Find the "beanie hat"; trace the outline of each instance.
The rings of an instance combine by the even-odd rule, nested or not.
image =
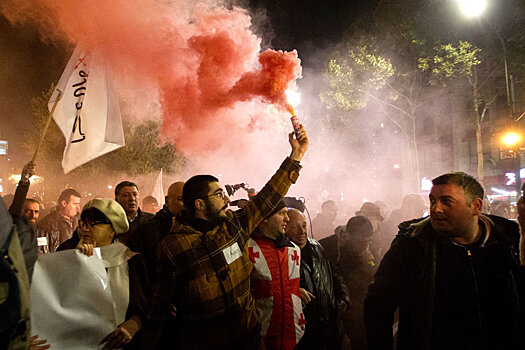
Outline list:
[[[264,218],[267,219],[271,217],[283,208],[287,206],[284,200],[282,199],[281,199],[276,206],[269,215],[268,215]]]
[[[114,200],[105,198],[97,198],[91,200],[84,205],[83,211],[89,208],[96,208],[106,216],[109,220],[113,228],[117,234],[124,233],[129,230],[129,225],[128,220],[126,214],[124,210],[120,204]]]

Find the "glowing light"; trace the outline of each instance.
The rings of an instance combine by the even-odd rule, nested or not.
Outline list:
[[[380,126],[382,128],[384,128],[384,123],[381,123]]]
[[[394,163],[393,168],[398,169],[400,168],[400,164],[395,164]]]
[[[508,180],[506,183],[507,186],[509,186],[515,183],[516,182],[516,178],[515,173],[506,173],[506,176]]]
[[[503,143],[509,146],[513,146],[514,145],[520,140],[520,136],[516,133],[512,132],[508,132],[510,133],[505,134],[502,138]]]
[[[507,186],[509,186],[516,183],[516,176],[514,172],[509,172],[505,174],[505,175],[508,181],[506,183]],[[525,168],[521,168],[520,171],[520,178],[522,178],[522,180],[525,176]]]
[[[432,182],[431,180],[426,178],[427,177],[423,177],[421,181],[421,190],[424,191],[430,191],[432,187]]]
[[[499,189],[495,187],[491,187],[491,190],[496,193],[501,195],[508,196],[516,196],[517,192],[516,191],[512,191],[510,192],[500,189]]]
[[[108,185],[107,188],[110,190],[113,188],[112,185]]]
[[[368,199],[364,198],[363,199],[363,203],[368,202]]]
[[[21,179],[21,175],[19,174],[13,174],[9,176],[9,180],[13,182],[14,183],[18,183]],[[33,182],[39,182],[43,181],[43,178],[37,175],[34,175],[30,177],[29,180]]]
[[[466,15],[470,17],[472,17],[479,16],[485,9],[486,5],[486,1],[484,0],[458,0],[459,5],[462,12]]]
[[[286,90],[285,93],[287,97],[288,103],[295,107],[297,107],[301,102],[301,95],[300,93],[296,91]]]

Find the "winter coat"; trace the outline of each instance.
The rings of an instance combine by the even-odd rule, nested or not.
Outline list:
[[[363,309],[363,303],[365,299],[368,287],[372,283],[376,267],[375,261],[369,250],[363,252],[357,251],[351,247],[339,247],[337,236],[333,235],[319,242],[326,248],[326,256],[336,264],[337,268],[347,287],[349,297],[351,302],[351,306],[347,311],[342,314],[342,319],[344,330],[348,336],[353,349],[367,349],[366,331],[364,322]]]
[[[48,252],[54,252],[58,250],[59,245],[71,238],[78,224],[78,219],[74,218],[68,221],[63,215],[58,212],[57,207],[53,211],[40,220],[37,224],[37,237],[45,237],[47,240]]]
[[[155,215],[150,213],[144,212],[139,208],[137,210],[137,215],[130,221],[128,218],[129,225],[129,229],[127,232],[123,233],[117,235],[118,240],[124,244],[127,245],[129,237],[133,236],[136,230],[144,223],[154,218]]]
[[[177,308],[177,319],[181,340],[181,349],[212,349],[250,348],[247,344],[251,342],[257,344],[259,330],[254,301],[250,291],[250,276],[252,265],[247,252],[248,239],[255,229],[273,210],[292,184],[297,180],[301,165],[288,157],[263,189],[243,208],[234,212],[230,210],[226,211],[227,219],[219,224],[204,223],[193,217],[184,211],[174,219],[170,234],[159,243],[156,278],[153,290],[151,319],[149,338],[152,342],[147,347],[152,349],[156,347],[164,323],[169,316],[170,303]]]
[[[349,305],[350,301],[347,288],[341,276],[335,266],[326,256],[324,249],[318,242],[313,239],[309,239],[305,247],[301,249],[301,279],[300,286],[314,295],[315,297],[304,309],[306,324],[306,329],[303,337],[296,348],[297,350],[312,349],[320,350],[325,349],[341,349],[343,345],[344,332],[340,318],[340,312]]]
[[[432,228],[429,218],[414,220],[400,224],[400,231],[379,267],[365,301],[365,321],[368,335],[369,349],[393,349],[392,327],[394,312],[399,306],[399,324],[397,342],[397,349],[516,349],[523,349],[523,338],[525,331],[523,322],[524,280],[523,268],[519,263],[519,233],[517,224],[499,217],[481,215],[479,220],[486,239],[481,245],[467,248],[455,244]],[[457,320],[453,317],[445,317],[451,314],[466,318],[469,322],[455,326]],[[466,303],[458,303],[458,292],[447,296],[447,290],[459,291]]]
[[[143,254],[147,264],[150,276],[154,276],[157,264],[157,250],[159,242],[166,236],[169,234],[173,221],[174,216],[169,211],[166,207],[164,207],[156,213],[154,217],[144,221],[132,232],[127,241],[127,246],[133,251]]]

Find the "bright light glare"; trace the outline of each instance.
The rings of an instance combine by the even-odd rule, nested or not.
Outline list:
[[[466,15],[472,17],[479,16],[484,10],[486,6],[486,1],[484,0],[458,0],[458,2],[462,12]]]
[[[504,135],[502,139],[503,143],[504,143],[509,146],[513,146],[514,145],[520,140],[520,136],[518,134],[514,133],[511,132]]]
[[[288,102],[293,106],[295,107],[299,105],[301,102],[301,95],[300,93],[296,91],[286,90],[285,93],[287,97]]]
[[[21,179],[21,175],[19,174],[14,174],[9,176],[9,180],[15,183],[19,182]],[[37,175],[34,175],[30,177],[29,180],[33,182],[38,182],[42,181],[42,179],[41,177]]]

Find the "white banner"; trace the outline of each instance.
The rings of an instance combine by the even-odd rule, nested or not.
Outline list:
[[[65,137],[66,143],[62,164],[65,173],[100,156],[124,146],[124,136],[118,99],[112,81],[109,79],[102,59],[94,54],[77,47],[67,65],[49,102],[50,111],[58,95],[58,91],[62,91],[62,96],[57,104],[53,117]]]
[[[31,330],[33,335],[39,335],[39,339],[46,339],[54,350],[76,350],[101,349],[100,341],[116,328],[114,309],[106,271],[100,257],[100,249],[96,247],[94,256],[88,257],[75,249],[41,255],[34,268],[33,278],[31,288]]]

